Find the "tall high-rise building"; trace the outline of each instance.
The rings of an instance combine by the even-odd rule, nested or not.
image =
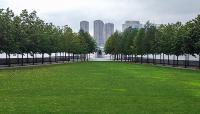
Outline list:
[[[81,21],[80,24],[80,30],[84,30],[82,31],[87,32],[89,33],[89,22],[87,21]]]
[[[142,28],[142,24],[138,21],[126,21],[125,24],[122,25],[122,31],[123,31],[128,28],[130,27],[133,28],[138,28],[136,29]]]
[[[104,30],[105,34],[105,43],[109,37],[114,33],[114,24],[112,23],[106,23],[105,26]]]
[[[104,36],[104,25],[103,21],[99,20],[95,20],[94,23],[94,37],[96,41],[98,47],[104,47],[104,41],[105,43]]]

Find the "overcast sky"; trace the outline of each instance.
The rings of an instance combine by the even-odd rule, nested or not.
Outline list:
[[[0,8],[5,8],[9,7],[14,10],[17,15],[21,10],[26,9],[30,11],[36,10],[41,18],[47,22],[52,22],[56,25],[62,26],[63,25],[69,25],[73,30],[78,31],[80,27],[79,26],[80,21],[85,20],[90,21],[90,32],[93,33],[93,20],[102,20],[106,23],[111,22],[115,24],[116,29],[121,30],[122,28],[122,24],[127,20],[138,20],[144,23],[149,20],[154,23],[158,24],[165,23],[163,24],[169,23],[173,23],[179,21],[185,22],[191,19],[196,17],[200,12],[200,0],[0,0]]]

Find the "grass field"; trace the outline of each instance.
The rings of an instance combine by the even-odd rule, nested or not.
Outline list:
[[[95,113],[104,114],[196,114],[200,113],[200,71],[185,70],[169,68],[162,68],[150,65],[131,64],[110,62],[90,62],[88,63],[77,63],[29,68],[23,68],[8,70],[0,70],[0,113],[9,113],[20,114],[25,113],[30,114],[43,113],[70,113],[91,114]]]

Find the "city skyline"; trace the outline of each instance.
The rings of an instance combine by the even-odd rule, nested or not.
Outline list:
[[[200,1],[194,0],[169,0],[164,2],[159,0],[153,0],[149,1],[141,0],[122,0],[124,1],[118,0],[84,0],[86,1],[78,0],[74,1],[70,0],[59,0],[55,1],[41,0],[43,1],[35,0],[29,0],[28,2],[25,0],[0,0],[0,8],[6,8],[8,7],[14,10],[17,15],[20,11],[27,8],[29,12],[36,10],[41,18],[48,22],[51,22],[58,26],[69,25],[76,33],[79,29],[79,22],[82,20],[86,20],[90,23],[90,28],[93,26],[92,22],[97,19],[101,20],[105,22],[110,22],[114,23],[117,30],[121,30],[121,25],[127,20],[138,20],[143,24],[149,20],[154,23],[159,24],[174,23],[178,21],[185,22],[190,20],[196,17],[200,11]],[[94,30],[91,29],[89,30],[92,35]]]
[[[103,47],[104,45],[105,40],[104,42],[105,38],[104,29],[104,22],[100,20],[95,20],[94,22],[94,26],[93,31],[94,29],[94,35],[93,36],[96,42],[98,47],[101,47],[99,46]]]
[[[124,25],[123,23],[122,26],[122,31],[123,31],[130,27],[133,28],[139,29],[143,27],[143,24],[140,23],[140,21],[132,21],[128,20],[130,21],[125,21]]]
[[[81,21],[80,24],[80,30],[84,30],[82,31],[87,32],[89,33],[89,22],[87,21]]]
[[[107,41],[110,36],[114,33],[114,24],[112,23],[105,23],[104,31],[105,37],[105,43]]]
[[[101,20],[96,20],[93,22],[93,26],[94,25],[92,29],[93,29],[94,33],[93,31],[93,38],[94,38],[96,42],[98,47],[104,47],[105,44],[107,40],[114,32],[114,24],[112,23],[105,23]],[[88,32],[89,27],[87,27],[91,24],[87,21],[81,21],[80,24],[80,30],[83,30],[84,32]],[[91,33],[90,35],[92,35]]]

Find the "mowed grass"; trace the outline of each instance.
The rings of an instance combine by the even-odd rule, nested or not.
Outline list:
[[[43,113],[54,113],[58,114],[62,113],[97,114],[168,114],[196,114],[200,113],[200,71],[185,70],[170,68],[163,68],[150,65],[131,64],[111,62],[89,62],[87,63],[76,63],[61,65],[57,65],[28,68],[23,68],[8,70],[0,70],[0,113],[9,113],[20,114],[25,113],[30,114]]]

